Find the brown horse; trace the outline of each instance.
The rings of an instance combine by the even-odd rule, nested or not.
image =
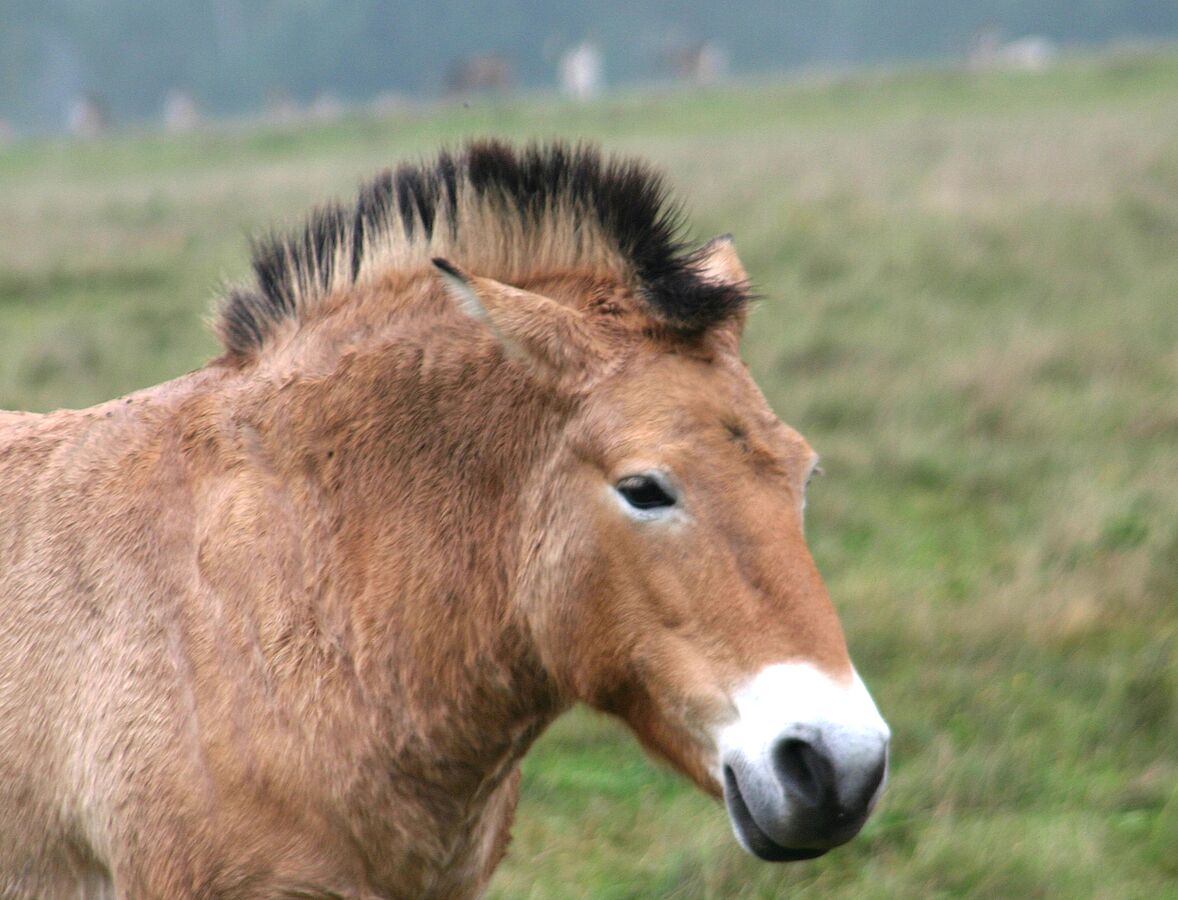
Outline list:
[[[84,411],[0,415],[0,888],[2,897],[469,897],[481,891],[507,847],[522,757],[549,721],[578,700],[623,719],[649,749],[726,803],[738,841],[765,860],[809,859],[859,831],[883,784],[889,733],[850,663],[840,626],[802,536],[803,497],[816,455],[771,412],[737,355],[748,281],[727,237],[689,252],[659,180],[640,165],[564,145],[516,151],[488,142],[377,178],[352,209],[322,209],[294,239],[265,241],[254,254],[256,284],[225,299],[217,325],[226,353],[196,373]]]

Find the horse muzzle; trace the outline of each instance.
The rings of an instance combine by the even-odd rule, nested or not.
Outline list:
[[[720,779],[734,831],[744,849],[767,861],[789,861],[813,858],[851,839],[862,827],[881,794],[886,778],[890,733],[857,674],[842,685],[807,664],[772,665],[758,674],[733,696],[738,718],[719,732]]]

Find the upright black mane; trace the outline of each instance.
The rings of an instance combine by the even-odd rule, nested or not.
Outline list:
[[[229,351],[245,355],[261,348],[277,323],[299,315],[314,299],[361,279],[365,271],[394,240],[400,265],[410,258],[426,265],[431,255],[445,255],[466,266],[490,228],[501,228],[524,246],[513,247],[515,269],[546,246],[548,257],[554,252],[545,234],[559,223],[578,238],[569,242],[567,265],[573,265],[586,246],[603,241],[655,318],[680,331],[696,334],[733,315],[748,300],[745,286],[708,282],[698,275],[696,253],[684,243],[681,209],[669,200],[662,177],[634,159],[604,157],[595,147],[558,143],[515,148],[498,140],[471,143],[457,154],[442,152],[431,165],[404,165],[381,174],[363,189],[351,209],[332,203],[313,212],[302,230],[290,236],[270,236],[255,243],[252,261],[255,285],[230,291],[220,307],[217,329]],[[500,272],[477,273],[500,278]]]

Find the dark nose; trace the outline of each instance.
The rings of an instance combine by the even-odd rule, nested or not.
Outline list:
[[[819,736],[811,740],[795,737],[780,739],[772,753],[774,772],[794,806],[796,826],[813,840],[837,844],[849,839],[860,829],[886,772],[886,751],[866,764],[838,765],[835,758],[827,750]]]

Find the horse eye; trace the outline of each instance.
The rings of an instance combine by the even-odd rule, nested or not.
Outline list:
[[[623,477],[616,485],[616,489],[631,506],[640,510],[645,510],[675,506],[676,500],[660,483],[650,476],[640,475]]]

